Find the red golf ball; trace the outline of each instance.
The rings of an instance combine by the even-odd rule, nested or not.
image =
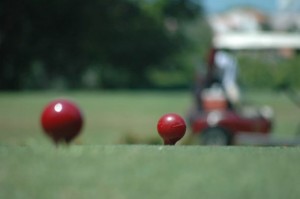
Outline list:
[[[83,125],[83,118],[80,110],[76,104],[68,100],[64,99],[58,99],[53,101],[46,105],[42,113],[41,117],[41,121],[42,127],[45,133],[52,138],[55,143],[64,142],[68,143],[74,139],[80,132]]]
[[[162,116],[159,120],[157,126],[157,130],[160,136],[163,138],[165,146],[166,145],[173,145],[183,137],[185,133],[186,129],[186,125],[184,119],[179,115],[174,113],[170,113]]]

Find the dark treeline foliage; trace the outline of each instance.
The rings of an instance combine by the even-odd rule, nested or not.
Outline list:
[[[201,7],[192,0],[165,0],[147,1],[111,0],[0,0],[0,89],[20,90],[25,89],[44,89],[61,87],[66,88],[84,88],[88,86],[99,88],[148,88],[157,85],[155,81],[160,78],[151,78],[151,71],[165,71],[179,64],[181,55],[190,45],[182,24],[201,17]]]

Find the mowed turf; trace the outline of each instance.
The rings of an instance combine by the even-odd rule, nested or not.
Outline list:
[[[147,198],[168,198],[172,199],[191,198],[220,198],[229,199],[252,198],[270,198],[274,199],[291,198],[300,198],[300,185],[300,148],[296,147],[288,148],[230,147],[213,147],[185,146],[167,147],[155,145],[94,145],[92,146],[51,147],[37,146],[16,147],[4,146],[0,147],[0,198],[114,198],[118,199]]]
[[[179,146],[167,147],[159,145],[153,145],[161,142],[156,131],[156,122],[162,114],[169,112],[176,112],[184,116],[191,105],[192,99],[188,92],[101,92],[97,93],[81,92],[74,93],[0,93],[0,198],[172,198],[292,198],[300,198],[300,147],[223,147]],[[70,146],[55,147],[49,139],[43,135],[39,122],[39,117],[43,107],[49,101],[59,97],[66,97],[76,102],[81,108],[85,117],[85,125],[82,135]],[[274,108],[276,117],[274,135],[280,137],[293,137],[300,118],[298,111],[291,102],[282,94],[263,92],[248,93],[247,98],[259,105],[268,104]],[[140,145],[128,145],[124,143],[136,143]]]
[[[52,100],[58,98],[65,98],[70,99],[77,103],[81,109],[84,117],[84,125],[82,133],[77,142],[81,144],[117,144],[124,143],[128,139],[134,142],[146,142],[143,140],[153,139],[160,140],[156,131],[156,124],[160,116],[169,112],[175,112],[184,116],[192,102],[190,94],[186,92],[173,92],[169,93],[159,92],[101,92],[97,93],[81,92],[74,93],[0,93],[0,143],[7,145],[24,145],[34,142],[44,143],[48,141],[42,133],[40,122],[40,116],[44,106]],[[133,137],[138,140],[132,140]]]
[[[40,116],[44,106],[52,100],[58,98],[67,98],[72,100],[79,105],[83,113],[85,119],[82,133],[75,143],[84,144],[123,144],[129,142],[136,143],[159,143],[160,141],[156,131],[156,124],[159,118],[165,113],[174,112],[179,114],[185,117],[193,103],[193,99],[190,92],[70,92],[66,93],[48,92],[42,92],[28,93],[0,93],[0,144],[9,145],[25,145],[35,143],[49,144],[48,140],[42,133],[40,122]],[[250,102],[254,106],[258,106],[270,105],[275,111],[273,134],[277,137],[294,137],[295,134],[300,132],[300,109],[291,102],[283,93],[264,92],[249,92],[243,93],[243,100]]]

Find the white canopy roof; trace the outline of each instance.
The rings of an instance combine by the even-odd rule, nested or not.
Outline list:
[[[213,43],[216,48],[227,48],[235,50],[250,49],[270,49],[285,48],[300,49],[300,33],[292,33],[258,32],[254,32],[252,33],[225,33],[219,34],[214,37]]]

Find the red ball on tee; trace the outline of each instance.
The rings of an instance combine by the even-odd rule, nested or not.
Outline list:
[[[162,116],[159,120],[157,126],[157,130],[160,136],[163,138],[165,146],[166,145],[173,145],[183,137],[185,133],[186,129],[186,125],[184,119],[179,115],[174,113],[170,113]]]
[[[83,124],[83,119],[82,114],[80,110],[76,104],[68,100],[64,99],[58,99],[53,101],[46,105],[42,113],[41,118],[41,124],[43,129],[46,134],[52,138],[55,143],[64,142],[68,143],[74,139],[80,132],[82,128]]]

